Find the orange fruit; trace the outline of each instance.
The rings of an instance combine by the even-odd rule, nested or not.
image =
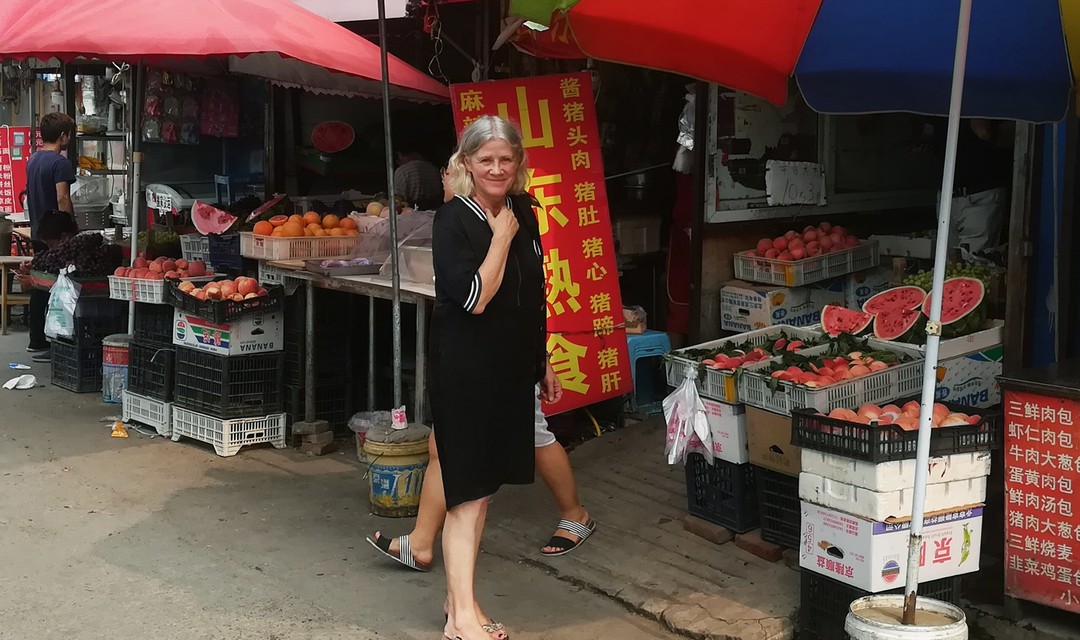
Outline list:
[[[332,228],[327,231],[328,235],[333,236],[339,237],[345,235],[345,230],[338,228]]]
[[[340,222],[340,218],[336,215],[332,214],[328,214],[322,218],[322,225],[324,229],[333,229],[338,227]]]
[[[308,227],[304,228],[304,236],[309,237],[313,237],[314,235],[313,229],[311,227]]]
[[[305,225],[305,229],[306,228],[314,230],[316,228],[322,228],[320,224],[316,223],[310,223]]]
[[[338,225],[340,228],[348,230],[352,229],[356,229],[356,221],[350,217],[345,217],[340,220]]]
[[[321,216],[317,212],[309,211],[304,214],[303,218],[306,224],[321,224]]]
[[[325,237],[328,233],[320,227],[310,229],[315,237]]]
[[[273,231],[275,227],[269,222],[265,221],[260,221],[255,224],[253,229],[253,233],[257,235],[270,235]]]
[[[272,232],[271,235],[273,237],[283,237],[283,227],[275,227]]]
[[[304,237],[304,226],[291,221],[282,227],[282,236],[287,237]]]
[[[297,224],[301,227],[303,227],[307,224],[302,216],[294,214],[289,217],[288,222]]]
[[[269,221],[271,225],[275,227],[279,227],[285,224],[289,221],[289,217],[282,215],[272,216]]]
[[[349,228],[351,229],[345,229],[345,235],[349,237],[359,237],[360,233],[354,228]]]

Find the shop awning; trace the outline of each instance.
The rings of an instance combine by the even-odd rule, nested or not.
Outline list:
[[[260,77],[275,83],[319,92],[350,96],[381,97],[381,70],[379,46],[287,0],[158,0],[152,2],[128,0],[68,0],[61,10],[36,0],[5,0],[0,7],[0,58],[73,61],[81,58],[158,65],[187,58],[225,60],[217,69]],[[420,101],[446,101],[450,96],[447,87],[395,57],[388,60],[392,97]]]

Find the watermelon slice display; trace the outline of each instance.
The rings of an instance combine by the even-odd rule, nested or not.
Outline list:
[[[203,235],[216,234],[223,234],[231,229],[238,219],[236,216],[200,201],[195,201],[192,206],[191,213],[192,222],[198,232]]]
[[[919,309],[927,298],[926,292],[918,286],[899,286],[881,292],[873,296],[864,303],[862,310],[866,313],[874,315],[884,312],[900,309],[906,310]]]
[[[983,303],[985,296],[985,287],[982,281],[976,278],[956,277],[945,280],[943,287],[942,307],[941,312],[942,337],[946,338],[966,335],[981,330],[985,321]],[[929,317],[930,311],[931,296],[927,295],[922,307],[923,314]]]
[[[836,337],[843,333],[857,335],[866,331],[869,327],[873,318],[871,314],[834,305],[827,305],[823,308],[821,318],[822,326],[826,333],[832,337]]]
[[[312,145],[322,153],[337,153],[343,151],[351,146],[355,139],[355,132],[350,124],[340,121],[327,121],[319,124],[314,127],[311,134]]]
[[[898,308],[884,311],[875,315],[873,329],[875,337],[881,340],[913,342],[919,339],[917,328],[921,325],[925,326],[925,319],[920,309],[907,309]]]

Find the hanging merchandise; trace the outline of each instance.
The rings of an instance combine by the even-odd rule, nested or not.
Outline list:
[[[686,102],[678,120],[679,133],[676,139],[679,145],[673,165],[673,170],[684,174],[692,173],[693,165],[694,133],[696,115],[695,104],[695,95],[691,87],[685,97]]]
[[[703,447],[693,449],[703,455],[712,464],[713,456],[713,447],[711,434],[704,405],[699,396],[696,384],[697,367],[687,366],[685,378],[678,388],[662,402],[667,429],[665,453],[669,465],[684,462],[689,451],[692,439],[695,434]]]
[[[199,143],[200,104],[198,98],[198,85],[193,78],[180,74],[173,74],[166,71],[152,69],[147,71],[147,75],[143,115],[142,139],[147,142],[194,145]]]
[[[74,334],[75,321],[74,317],[81,287],[71,279],[68,274],[73,271],[74,267],[68,267],[61,270],[50,292],[47,309],[45,332],[49,338],[71,338]]]

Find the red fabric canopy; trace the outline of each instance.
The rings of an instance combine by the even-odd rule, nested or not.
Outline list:
[[[3,0],[0,4],[0,58],[28,59],[71,61],[78,58],[94,58],[109,61],[160,64],[183,58],[224,58],[228,71],[257,76],[283,85],[336,94],[380,97],[381,64],[379,46],[287,0],[67,0],[59,6],[37,0]],[[393,97],[425,101],[448,100],[449,92],[444,85],[391,55],[388,65]]]

